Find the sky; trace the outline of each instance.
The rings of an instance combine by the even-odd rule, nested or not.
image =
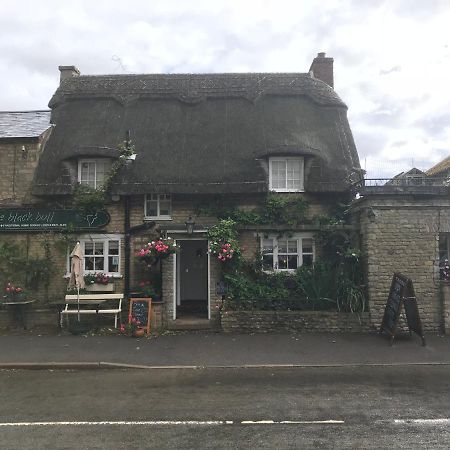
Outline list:
[[[0,111],[45,109],[59,82],[58,65],[74,65],[84,74],[256,72],[307,72],[314,57],[321,51],[334,58],[335,89],[348,107],[348,116],[363,168],[367,170],[367,177],[386,177],[414,167],[425,170],[450,155],[450,0],[207,0],[108,0],[0,0]]]

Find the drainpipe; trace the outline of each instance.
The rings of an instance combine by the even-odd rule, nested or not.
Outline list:
[[[144,223],[133,227],[130,226],[130,195],[124,195],[124,226],[125,242],[124,244],[125,248],[124,275],[124,294],[125,298],[128,298],[130,293],[130,268],[131,246],[131,236],[138,232],[152,229],[155,225],[157,223],[153,221]],[[126,140],[125,140],[127,148],[130,144],[130,130],[127,130],[126,133]]]
[[[130,229],[130,198],[127,194],[124,197],[124,221],[125,243],[125,251],[124,284],[124,290],[125,298],[129,298],[130,286],[130,244],[131,240]]]
[[[125,239],[125,253],[124,282],[124,294],[127,299],[129,297],[130,289],[130,269],[131,261],[130,263],[131,255],[131,237],[135,234],[142,231],[146,231],[152,229],[157,223],[153,221],[147,222],[130,228],[130,196],[124,196],[124,205],[125,219],[124,223]]]

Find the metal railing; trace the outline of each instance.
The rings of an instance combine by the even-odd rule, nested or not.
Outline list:
[[[361,186],[364,187],[418,187],[422,186],[426,187],[435,186],[450,186],[450,178],[437,178],[422,176],[405,176],[407,177],[389,178],[365,178]]]

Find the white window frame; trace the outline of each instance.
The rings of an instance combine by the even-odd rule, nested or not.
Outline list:
[[[304,192],[304,157],[271,157],[269,160],[269,190],[277,192]],[[287,169],[289,161],[295,161],[300,162],[300,185],[298,189],[278,188],[274,188],[273,186],[272,171],[272,167],[274,162],[286,162],[286,169]],[[286,178],[287,180],[287,173]]]
[[[263,235],[260,236],[260,246],[261,252],[263,255],[264,246],[263,244],[264,240],[271,239],[273,242],[273,252],[269,253],[265,253],[273,255],[273,265],[272,269],[264,269],[265,272],[295,272],[296,269],[282,269],[278,268],[278,239],[289,240],[297,240],[297,269],[303,265],[303,255],[312,255],[312,261],[314,265],[316,255],[315,242],[313,233],[296,233],[291,236],[280,236],[275,234]],[[312,239],[312,253],[303,253],[303,248],[302,243],[303,239]]]
[[[144,201],[144,219],[170,220],[172,220],[172,195],[170,194],[160,194],[154,193],[152,194],[145,194]],[[152,196],[153,195],[157,196],[157,215],[154,216],[148,215],[147,210],[147,202],[148,196]],[[160,206],[161,196],[165,195],[163,196],[169,196],[170,202],[170,214],[168,215],[161,215],[160,212]]]
[[[96,189],[100,188],[103,185],[105,180],[104,179],[102,184],[99,184],[97,180],[97,166],[100,161],[103,163],[108,163],[107,159],[103,158],[87,158],[83,159],[78,160],[78,183],[79,183],[86,186],[90,186],[90,185],[84,182],[82,182],[81,176],[82,164],[85,163],[95,163],[94,187]],[[106,179],[107,174],[108,170],[105,173],[105,179]]]
[[[104,234],[100,235],[93,235],[81,236],[77,238],[80,243],[83,254],[85,256],[85,244],[88,242],[103,243],[103,249],[104,269],[90,270],[85,270],[85,258],[83,258],[83,262],[84,274],[103,273],[111,277],[116,278],[121,278],[121,248],[123,236],[119,234]],[[109,264],[108,257],[110,256],[108,251],[107,244],[110,241],[118,241],[118,255],[113,255],[118,257],[118,270],[114,272],[109,270]],[[68,249],[67,262],[67,271],[66,276],[70,276],[70,253],[73,249]]]

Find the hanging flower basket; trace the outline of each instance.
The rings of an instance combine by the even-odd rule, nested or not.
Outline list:
[[[160,238],[156,240],[152,241],[148,243],[135,254],[138,258],[149,266],[154,265],[159,261],[166,258],[172,254],[176,253],[179,249],[179,246],[177,246],[172,238],[168,237],[169,238]]]

